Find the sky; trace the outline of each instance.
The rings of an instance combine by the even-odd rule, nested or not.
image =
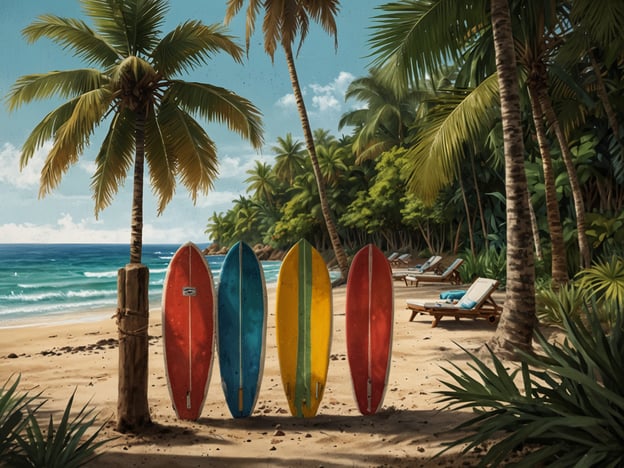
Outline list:
[[[1,0],[0,5],[0,97],[0,243],[129,243],[130,233],[132,186],[131,173],[111,205],[95,216],[90,184],[95,158],[106,129],[98,129],[77,163],[70,168],[57,188],[43,198],[39,198],[39,173],[52,143],[46,142],[21,172],[19,160],[22,145],[34,127],[45,115],[64,101],[58,100],[33,101],[9,113],[5,103],[6,96],[17,79],[26,74],[80,68],[86,65],[56,44],[44,38],[29,45],[21,35],[22,29],[43,13],[91,21],[82,12],[79,0]],[[159,217],[148,178],[145,185],[143,242],[147,244],[163,243],[180,244],[189,241],[204,243],[210,240],[204,232],[210,216],[215,212],[226,212],[240,195],[247,195],[245,180],[256,159],[273,165],[271,148],[279,138],[291,132],[294,138],[303,141],[302,131],[283,54],[278,50],[273,64],[264,50],[260,21],[251,42],[249,55],[241,65],[226,54],[219,54],[192,73],[180,78],[191,81],[200,81],[224,87],[252,101],[262,111],[265,145],[259,152],[222,125],[200,121],[218,147],[219,175],[211,192],[200,196],[194,205],[185,188],[178,183],[176,195]],[[296,61],[299,78],[312,127],[325,129],[337,137],[350,129],[338,130],[338,120],[343,113],[357,106],[358,102],[344,101],[344,94],[351,80],[366,75],[371,62],[367,45],[370,35],[371,18],[380,12],[375,9],[385,0],[343,0],[337,17],[338,49],[334,49],[334,40],[314,23]],[[222,23],[227,0],[172,0],[163,33],[190,19],[196,19],[208,24]],[[230,24],[229,31],[244,46],[244,10]]]

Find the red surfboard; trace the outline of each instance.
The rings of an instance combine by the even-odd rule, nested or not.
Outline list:
[[[383,252],[370,243],[355,254],[350,268],[346,290],[346,326],[347,354],[355,397],[360,412],[365,415],[375,413],[383,402],[390,367],[393,329],[393,282],[391,268]]]
[[[163,297],[162,322],[165,366],[170,396],[176,414],[180,419],[195,420],[200,416],[208,388],[213,363],[215,326],[215,296],[212,275],[203,254],[195,244],[189,242],[178,249],[170,262],[163,287]]]

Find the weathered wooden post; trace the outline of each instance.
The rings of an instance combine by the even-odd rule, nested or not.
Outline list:
[[[147,266],[140,264],[129,264],[118,270],[118,297],[117,320],[119,339],[119,370],[117,418],[117,431],[124,432],[131,431],[151,424],[147,398],[148,376],[148,351],[149,301],[148,296],[149,270]]]

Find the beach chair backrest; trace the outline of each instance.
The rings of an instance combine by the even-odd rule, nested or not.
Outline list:
[[[462,298],[457,304],[458,307],[465,309],[471,309],[478,306],[484,302],[487,297],[491,294],[498,284],[496,280],[485,278],[477,278],[466,292]]]
[[[463,263],[463,259],[459,258],[457,258],[450,264],[442,274],[441,276],[446,276],[450,274],[455,270]]]
[[[411,256],[411,254],[407,253],[400,255],[398,258],[399,261],[408,261]]]
[[[394,252],[386,258],[390,261],[394,260],[399,256],[398,252]]]

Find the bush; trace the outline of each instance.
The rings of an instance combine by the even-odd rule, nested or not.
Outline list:
[[[472,408],[477,415],[456,428],[469,433],[448,445],[452,447],[465,444],[464,453],[485,442],[497,440],[480,462],[482,466],[497,466],[516,450],[528,445],[536,447],[518,463],[523,466],[624,466],[624,331],[623,308],[613,301],[607,305],[612,309],[611,316],[615,318],[610,332],[603,330],[600,320],[592,308],[584,308],[584,320],[575,320],[562,313],[562,325],[568,337],[562,345],[551,344],[537,331],[536,338],[542,349],[542,355],[523,354],[523,363],[510,373],[494,353],[490,353],[492,364],[488,365],[469,352],[471,359],[470,368],[476,372],[476,378],[453,364],[454,370],[444,369],[453,380],[444,384],[448,389],[440,392],[440,402],[446,402],[449,409]]]
[[[95,450],[112,439],[95,441],[103,427],[104,423],[96,429],[91,436],[85,439],[86,432],[94,425],[97,415],[85,405],[72,419],[70,416],[74,393],[70,398],[58,426],[54,426],[53,417],[50,416],[46,429],[42,430],[37,419],[37,412],[45,402],[40,400],[39,396],[30,396],[26,393],[17,393],[19,377],[10,385],[10,378],[0,390],[0,465],[15,467],[70,468],[83,466],[97,458]],[[33,404],[38,400],[39,404]]]

